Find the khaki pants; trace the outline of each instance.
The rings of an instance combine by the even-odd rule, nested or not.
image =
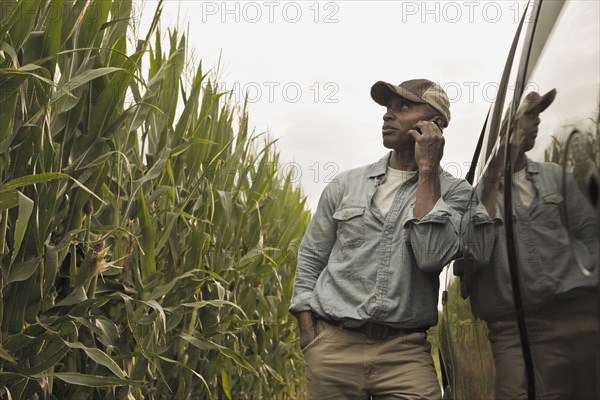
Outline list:
[[[305,363],[307,399],[314,400],[402,399],[411,400],[416,399],[441,400],[441,392],[431,354],[431,348],[424,331],[396,336],[381,340],[370,339],[363,333],[340,328],[318,320],[317,325],[317,337],[303,348]]]
[[[586,399],[595,400],[599,399],[598,382],[600,375],[598,368],[598,298],[590,295],[571,299],[559,299],[534,312],[526,313],[526,318],[530,347],[534,366],[536,398],[547,400]],[[492,348],[496,370],[496,399],[527,399],[527,384],[518,330],[516,321],[501,321],[488,324],[489,337]]]

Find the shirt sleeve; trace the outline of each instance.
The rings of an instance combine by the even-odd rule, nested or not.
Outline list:
[[[405,232],[405,240],[411,248],[420,269],[427,272],[439,273],[447,263],[451,261],[457,254],[459,249],[459,232],[460,222],[471,196],[472,188],[466,181],[460,180],[441,197],[430,211],[419,220],[414,215],[414,209],[410,210],[402,222]]]
[[[336,239],[337,223],[333,217],[337,204],[337,195],[339,191],[339,184],[334,181],[324,189],[315,212],[305,233],[298,252],[298,258],[291,304],[289,311],[293,313],[310,310],[310,302],[314,288],[318,278],[328,261],[331,251]]]
[[[473,197],[469,203],[461,221],[460,239],[462,251],[471,255],[475,262],[475,266],[485,266],[490,265],[493,260],[496,250],[497,233],[504,223],[502,213],[496,200],[496,217],[492,219],[489,214],[486,208],[481,201],[480,198],[484,185],[480,183],[473,192]]]
[[[497,234],[497,229],[503,225],[502,218],[498,217],[492,219],[489,215],[484,205],[478,201],[476,199],[468,208],[464,215],[461,233],[461,246],[464,252],[468,252],[473,257],[476,266],[483,266],[490,265],[494,256]]]
[[[566,187],[567,199],[563,200],[567,202],[567,213],[566,217],[571,221],[569,225],[573,236],[572,240],[575,252],[579,255],[579,261],[584,263],[583,267],[589,270],[597,269],[600,249],[598,245],[598,240],[600,236],[599,227],[593,207],[581,192],[573,175],[568,173],[566,176]]]

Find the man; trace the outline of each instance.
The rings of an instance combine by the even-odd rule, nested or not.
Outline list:
[[[527,95],[515,114],[514,131],[511,140],[513,225],[519,282],[533,362],[537,397],[547,399],[597,399],[600,395],[597,390],[598,376],[597,356],[598,336],[598,221],[592,206],[578,189],[575,179],[569,174],[563,182],[563,170],[558,164],[533,162],[524,154],[534,147],[540,121],[539,115],[552,104],[557,93],[554,89],[543,95],[533,91]],[[467,270],[472,309],[476,316],[486,321],[496,369],[496,399],[527,399],[527,385],[509,271],[504,220],[503,182],[505,146],[496,146],[491,162],[475,192],[475,200],[464,216],[463,245],[475,262],[471,269]],[[509,121],[506,117],[501,130],[499,144],[504,141]]]
[[[371,86],[371,98],[387,109],[383,116],[382,138],[384,146],[392,150],[376,163],[341,173],[324,191],[301,244],[290,311],[298,318],[305,361],[307,395],[308,399],[440,399],[440,389],[426,337],[426,330],[437,323],[439,272],[457,253],[459,246],[458,232],[460,219],[470,197],[471,187],[463,180],[454,178],[439,167],[444,145],[442,130],[450,122],[449,99],[439,84],[423,79],[414,79],[395,85],[380,81]]]

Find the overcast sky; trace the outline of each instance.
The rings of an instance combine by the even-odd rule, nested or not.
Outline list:
[[[384,108],[376,104],[369,95],[371,85],[379,79],[396,84],[412,78],[429,78],[446,88],[451,101],[452,121],[445,131],[446,145],[442,165],[453,174],[464,178],[489,106],[495,95],[506,57],[526,1],[295,1],[183,1],[167,0],[163,11],[162,28],[177,25],[189,29],[190,47],[206,69],[216,68],[221,55],[219,82],[223,90],[234,90],[234,97],[242,101],[244,92],[248,93],[250,104],[250,122],[258,132],[268,131],[271,137],[277,138],[283,170],[292,170],[308,199],[313,210],[325,185],[337,172],[375,162],[388,151],[382,146],[381,130]],[[142,10],[141,33],[146,31],[157,1],[136,2]]]

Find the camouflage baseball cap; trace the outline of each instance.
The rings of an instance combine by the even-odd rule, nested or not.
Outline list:
[[[371,96],[375,102],[386,107],[391,96],[395,94],[417,103],[428,104],[439,112],[448,124],[451,118],[450,109],[450,101],[444,89],[438,84],[432,81],[425,79],[416,79],[403,82],[397,86],[383,81],[376,82],[371,88]]]
[[[551,105],[555,98],[557,93],[556,89],[553,89],[541,96],[538,92],[534,91],[527,94],[519,106],[517,110],[516,116],[517,118],[530,111],[531,111],[537,107],[539,107],[539,112],[542,112]]]

